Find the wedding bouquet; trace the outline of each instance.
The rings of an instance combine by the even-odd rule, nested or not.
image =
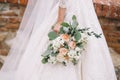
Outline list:
[[[77,64],[81,56],[81,55],[85,49],[88,41],[88,37],[91,36],[95,36],[93,37],[100,38],[101,36],[101,34],[97,34],[93,31],[90,31],[90,28],[79,28],[78,25],[79,25],[77,21],[77,19],[75,15],[73,15],[72,20],[70,23],[65,22],[64,21],[61,25],[60,31],[59,32],[55,32],[53,29],[53,27],[51,33],[50,31],[48,35],[49,39],[49,43],[50,42],[48,47],[44,53],[42,55],[42,62],[43,64],[48,63],[56,64],[57,63],[61,63],[66,66],[67,64],[67,63],[71,62],[75,65]]]

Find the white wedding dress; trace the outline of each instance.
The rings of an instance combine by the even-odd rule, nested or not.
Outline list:
[[[14,40],[13,39],[14,42],[7,58],[0,72],[0,80],[117,80],[116,77],[113,65],[106,42],[106,41],[103,34],[101,39],[97,39],[93,37],[90,37],[87,45],[86,50],[83,54],[82,57],[79,62],[80,63],[75,66],[70,64],[66,67],[62,65],[42,64],[41,61],[41,55],[44,51],[48,43],[48,39],[47,35],[50,30],[52,25],[56,23],[58,14],[58,11],[59,7],[66,8],[65,22],[66,21],[71,21],[71,16],[76,15],[79,23],[79,27],[89,27],[94,31],[97,33],[103,33],[102,31],[94,9],[92,0],[29,0],[27,8],[23,17],[23,19],[19,29],[16,36]]]

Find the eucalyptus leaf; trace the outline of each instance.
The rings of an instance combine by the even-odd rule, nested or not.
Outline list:
[[[90,36],[93,35],[89,32],[86,33]]]
[[[101,35],[95,35],[96,38],[101,38]]]
[[[44,57],[46,57],[50,55],[51,53],[51,51],[50,50],[46,50],[42,55]]]
[[[50,44],[47,48],[47,50],[52,50],[52,44]]]
[[[52,51],[51,56],[57,56],[58,54],[58,52],[53,52]]]
[[[64,27],[69,27],[70,26],[67,22],[63,22],[61,25]]]
[[[76,46],[80,48],[83,48],[83,43],[81,42],[79,43],[77,43]]]
[[[74,35],[75,40],[77,41],[81,38],[81,34],[78,32],[77,31]]]
[[[72,18],[72,20],[76,20],[77,19],[75,15],[73,15]]]
[[[97,38],[101,38],[101,35],[103,34],[99,34],[92,32],[95,37]]]
[[[72,62],[75,66],[78,62],[77,60],[73,58]]]
[[[65,32],[62,26],[60,29],[60,34],[64,34]]]
[[[72,23],[72,28],[76,28],[78,25],[78,23],[75,19]]]
[[[56,32],[52,31],[51,33],[50,31],[48,35],[49,39],[49,40],[53,40],[58,37],[58,34]]]
[[[42,61],[43,64],[46,64],[48,62],[48,58],[43,58]]]
[[[71,31],[71,35],[72,37],[75,33],[75,29],[72,29]]]

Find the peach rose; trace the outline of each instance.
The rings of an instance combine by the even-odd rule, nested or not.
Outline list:
[[[71,49],[75,49],[76,45],[76,42],[72,41],[70,41],[69,44],[68,44]]]
[[[65,48],[60,48],[59,50],[60,54],[64,54],[63,55],[67,54],[68,50]]]
[[[54,28],[52,29],[56,32],[59,32],[61,27],[61,25],[60,24],[56,24]]]
[[[69,35],[67,34],[63,34],[62,33],[61,38],[67,42],[69,41]]]

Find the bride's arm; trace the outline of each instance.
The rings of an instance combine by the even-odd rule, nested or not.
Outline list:
[[[66,6],[67,0],[59,0],[59,7],[58,18],[57,22],[60,23],[61,23],[65,20],[64,19],[66,8]]]
[[[61,24],[64,20],[66,9],[66,8],[59,7],[58,18],[57,23],[60,23]]]
[[[61,24],[64,20],[66,9],[66,0],[60,0],[59,5],[58,17],[57,22],[54,28],[54,31],[59,32],[61,25]]]

